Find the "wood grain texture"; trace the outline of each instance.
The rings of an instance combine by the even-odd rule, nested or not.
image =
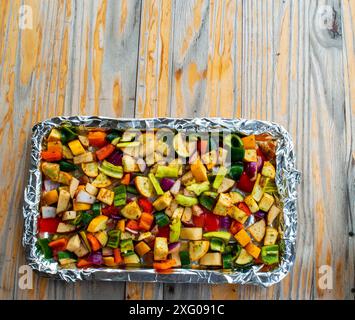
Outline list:
[[[24,1],[32,8],[33,28],[24,30],[19,28],[19,9],[23,1],[7,1],[0,2],[0,159],[1,172],[0,189],[4,200],[0,202],[0,299],[183,299],[353,299],[355,255],[354,236],[350,236],[355,230],[355,146],[354,133],[355,95],[355,3],[350,0],[339,1],[275,0],[258,1],[244,0],[98,0]],[[220,285],[91,282],[70,284],[47,279],[34,275],[34,290],[22,290],[18,288],[19,267],[25,263],[20,241],[23,225],[21,211],[23,191],[27,178],[29,151],[30,128],[38,121],[60,114],[96,114],[115,117],[200,116],[244,117],[275,121],[283,125],[291,134],[294,140],[298,167],[302,173],[302,181],[299,187],[298,216],[299,222],[296,261],[292,271],[281,283],[266,289],[252,286]],[[333,289],[321,289],[322,275],[319,268],[324,265],[331,266]],[[22,161],[13,161],[14,155]]]

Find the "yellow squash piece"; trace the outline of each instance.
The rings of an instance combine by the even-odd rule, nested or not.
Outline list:
[[[74,141],[70,141],[68,144],[69,147],[74,156],[77,156],[82,154],[85,153],[85,149],[84,148],[79,140],[72,140]]]
[[[108,217],[104,215],[100,215],[91,220],[87,229],[88,232],[95,233],[106,229],[106,223],[108,219]]]
[[[194,177],[197,182],[201,182],[208,181],[207,172],[206,168],[199,158],[193,163],[191,165],[191,171]]]
[[[103,188],[101,188],[98,195],[97,194],[97,199],[102,202],[110,206],[113,203],[114,199],[114,192],[110,190]]]

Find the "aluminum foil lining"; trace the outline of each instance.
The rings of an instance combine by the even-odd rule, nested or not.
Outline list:
[[[213,118],[197,118],[189,119],[165,118],[143,119],[119,119],[99,117],[72,116],[74,117],[56,117],[36,124],[32,130],[32,146],[29,181],[24,193],[24,204],[23,208],[24,224],[23,244],[25,249],[28,264],[42,275],[71,282],[82,280],[126,281],[143,282],[198,283],[231,283],[260,285],[265,287],[270,286],[280,281],[287,275],[294,261],[297,229],[297,185],[300,181],[300,172],[295,169],[295,157],[293,144],[289,133],[281,126],[276,123],[256,120]],[[239,132],[247,135],[254,134],[268,133],[278,140],[276,152],[277,171],[275,180],[283,206],[284,230],[283,238],[284,248],[279,267],[270,272],[261,272],[261,266],[254,266],[246,272],[240,272],[216,270],[175,269],[169,273],[158,273],[153,269],[140,269],[136,268],[114,269],[107,268],[71,269],[63,269],[55,262],[48,261],[41,256],[36,247],[37,235],[37,220],[40,214],[39,209],[42,179],[41,173],[39,169],[40,155],[43,139],[53,127],[60,125],[64,121],[69,121],[76,125],[82,125],[90,127],[104,127],[122,129],[136,128],[137,129],[168,128],[186,131],[205,132],[220,130]]]

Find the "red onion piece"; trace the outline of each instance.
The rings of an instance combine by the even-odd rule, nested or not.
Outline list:
[[[175,184],[170,188],[170,192],[175,195],[178,194],[179,190],[180,191],[181,184],[181,180],[177,180],[173,183]]]
[[[219,227],[220,225],[220,229],[227,230],[229,230],[232,222],[230,217],[226,216],[224,217],[220,217],[219,222],[220,220]]]
[[[88,260],[89,262],[95,265],[99,265],[103,264],[103,260],[101,252],[94,252],[89,255]]]
[[[263,158],[261,156],[257,156],[257,171],[258,173],[261,172],[264,162]]]
[[[174,242],[176,243],[172,243],[168,244],[168,253],[171,253],[179,251],[181,244],[180,242]]]
[[[121,152],[117,150],[113,152],[106,160],[114,165],[119,166],[123,165],[122,164],[122,158],[123,156]]]
[[[163,178],[160,180],[160,184],[163,190],[163,191],[167,191],[171,189],[175,183],[175,180],[168,178]]]
[[[131,233],[136,235],[136,234],[140,233],[136,230],[134,230],[130,228],[126,227],[125,230]]]
[[[266,214],[267,213],[261,210],[257,211],[255,214],[254,212],[254,216],[258,219],[263,219],[265,216]]]
[[[44,189],[46,192],[59,188],[59,183],[55,182],[54,182],[51,180],[44,180]]]
[[[245,169],[246,174],[247,172],[248,177],[252,179],[252,178],[256,177],[257,173],[257,162],[248,162],[247,164],[246,162]]]

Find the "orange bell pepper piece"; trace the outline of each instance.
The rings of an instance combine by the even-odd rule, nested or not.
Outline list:
[[[48,246],[53,249],[57,249],[58,251],[63,250],[65,250],[68,242],[69,241],[65,238],[62,238],[55,240],[48,243]]]
[[[42,151],[41,153],[42,159],[49,162],[53,162],[58,161],[62,159],[62,153],[61,153],[57,151]]]
[[[88,240],[93,251],[98,251],[101,247],[101,245],[97,239],[91,234],[87,234],[86,237],[87,235],[87,240]]]
[[[123,260],[121,256],[120,251],[118,248],[114,248],[116,249],[113,249],[114,258],[114,262],[117,264],[123,263],[122,262]]]
[[[126,225],[126,228],[128,228],[132,230],[139,230],[139,225],[137,221],[135,220],[129,220]]]
[[[88,261],[89,260],[83,259],[79,259],[79,261],[77,263],[77,267],[80,268],[84,268],[89,267],[93,264]]]
[[[93,132],[89,132],[88,135],[89,144],[92,146],[100,148],[104,146],[108,143],[106,140],[107,133],[100,131],[91,131]]]
[[[116,148],[114,145],[110,144],[109,144],[96,151],[96,154],[97,158],[101,161],[107,158]]]
[[[125,185],[129,185],[131,178],[131,177],[130,173],[126,173],[128,174],[125,174],[121,180],[121,184]]]
[[[166,270],[172,268],[175,264],[175,259],[170,259],[160,262],[154,262],[153,265],[154,269],[161,270]]]
[[[152,224],[154,219],[153,215],[149,213],[143,212],[140,218],[139,223],[139,228],[140,230],[144,230],[146,231],[150,230]]]

